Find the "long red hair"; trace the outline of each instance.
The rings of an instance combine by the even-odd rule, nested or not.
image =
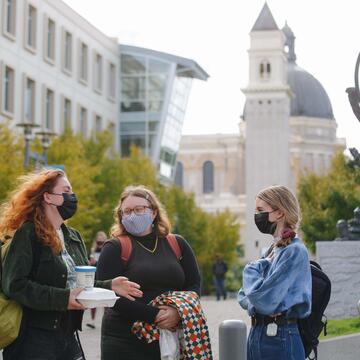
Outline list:
[[[60,170],[45,170],[38,172],[34,172],[20,177],[18,185],[10,195],[9,200],[1,205],[0,212],[0,240],[3,241],[8,237],[12,237],[16,230],[22,226],[27,221],[34,222],[36,234],[42,244],[51,247],[54,253],[60,253],[62,245],[56,231],[45,214],[45,210],[43,204],[43,196],[45,192],[52,192],[59,178],[66,176],[64,172]]]

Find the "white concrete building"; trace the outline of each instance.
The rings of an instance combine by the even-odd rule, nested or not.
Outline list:
[[[154,50],[131,46],[119,45],[117,39],[108,37],[73,10],[61,0],[0,0],[0,122],[8,120],[15,130],[17,124],[37,125],[33,132],[50,132],[61,134],[66,128],[70,128],[75,132],[89,136],[94,132],[109,128],[114,137],[114,147],[123,156],[128,156],[131,144],[140,147],[144,154],[149,156],[157,168],[160,178],[168,183],[173,181],[175,164],[192,78],[206,80],[209,76],[195,61]]]
[[[249,85],[243,90],[246,100],[238,134],[196,135],[183,136],[181,143],[175,182],[189,192],[194,192],[197,204],[207,211],[214,212],[229,209],[236,215],[241,226],[241,242],[244,246],[246,259],[250,260],[258,257],[263,249],[269,244],[269,235],[263,235],[256,228],[254,221],[254,205],[256,193],[264,187],[277,184],[285,185],[295,191],[300,175],[307,170],[320,174],[327,170],[335,152],[345,148],[345,141],[336,137],[337,126],[329,98],[320,82],[296,63],[295,46],[295,37],[287,24],[280,30],[275,21],[266,2],[250,33],[249,66]]]
[[[0,0],[0,82],[1,86],[0,109],[0,122],[9,119],[11,125],[28,122],[39,125],[43,129],[52,131],[59,134],[67,127],[71,127],[74,132],[81,132],[88,137],[92,130],[112,129],[116,148],[119,147],[118,127],[119,97],[118,84],[119,52],[117,39],[110,38],[101,32],[68,6],[62,0]]]

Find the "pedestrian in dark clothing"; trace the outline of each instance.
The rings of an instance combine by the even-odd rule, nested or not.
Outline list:
[[[222,295],[224,300],[226,300],[227,296],[227,294],[225,284],[225,275],[228,270],[227,264],[224,262],[220,255],[216,255],[215,260],[215,261],[212,267],[212,271],[214,276],[214,282],[216,293],[217,301],[219,301]]]

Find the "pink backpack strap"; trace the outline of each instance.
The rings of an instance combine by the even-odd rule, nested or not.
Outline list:
[[[128,236],[122,235],[123,236],[118,236],[117,239],[119,240],[121,247],[121,258],[124,262],[126,266],[131,255],[132,249],[132,244],[131,240]]]
[[[170,233],[166,236],[166,238],[171,248],[176,256],[176,258],[180,261],[182,257],[182,254],[181,249],[175,235]]]

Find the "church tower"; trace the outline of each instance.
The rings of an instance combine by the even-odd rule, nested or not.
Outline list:
[[[249,84],[243,91],[246,97],[246,102],[244,110],[244,119],[246,130],[246,138],[245,149],[246,153],[245,166],[246,177],[245,181],[246,187],[246,225],[244,242],[246,258],[251,260],[259,257],[264,248],[270,245],[271,241],[270,236],[261,234],[257,229],[254,223],[255,197],[258,191],[268,186],[275,185],[291,186],[290,174],[290,130],[289,125],[291,92],[287,82],[287,55],[285,51],[285,43],[286,39],[284,33],[279,29],[266,2],[250,33],[249,66]]]

